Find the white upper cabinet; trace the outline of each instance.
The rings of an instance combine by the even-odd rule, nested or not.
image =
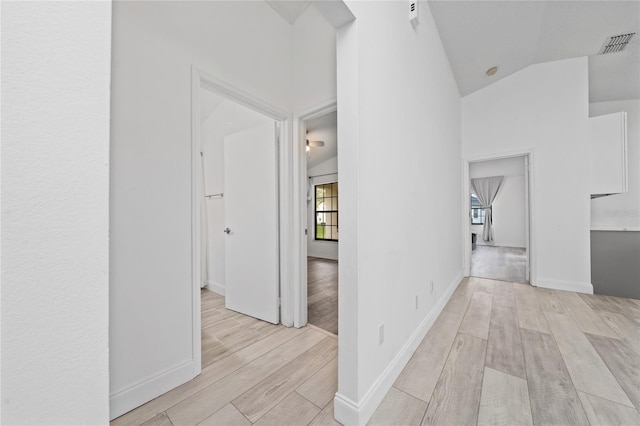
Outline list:
[[[627,175],[627,136],[626,111],[589,118],[589,139],[591,164],[590,185],[592,197],[622,193],[626,192],[628,188]]]

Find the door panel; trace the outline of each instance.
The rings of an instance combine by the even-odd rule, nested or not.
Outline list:
[[[225,282],[226,308],[272,323],[279,323],[278,214],[276,129],[275,123],[269,123],[234,134],[226,137],[224,145],[225,169],[225,218],[226,222],[225,237],[226,267]]]

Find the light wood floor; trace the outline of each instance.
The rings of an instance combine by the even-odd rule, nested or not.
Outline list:
[[[476,249],[472,250],[471,257],[471,276],[490,279],[520,283],[527,283],[526,276],[526,250],[522,248],[477,245]]]
[[[537,288],[526,285],[470,277],[462,282],[437,320],[370,421],[369,425],[423,425],[430,424],[453,425],[517,424],[552,425],[640,425],[640,301],[630,299],[588,295]]]
[[[308,270],[308,322],[329,332],[337,335],[338,331],[338,261],[332,260],[309,257],[307,266]]]
[[[218,425],[241,426],[255,424],[260,426],[273,425],[338,425],[333,419],[333,398],[337,388],[337,336],[313,326],[296,329],[268,323],[224,309],[224,298],[208,290],[202,289],[202,372],[198,377],[167,393],[112,421],[112,425],[178,426],[195,425]]]
[[[526,285],[470,277],[463,281],[371,419],[369,425],[470,425],[499,424],[612,425],[640,425],[640,300],[595,296],[537,288]],[[203,294],[203,373],[195,379],[114,420],[112,425],[292,425],[338,425],[333,419],[333,397],[337,389],[337,340],[335,336],[313,326],[298,329],[272,325],[226,310],[223,298],[204,289]]]

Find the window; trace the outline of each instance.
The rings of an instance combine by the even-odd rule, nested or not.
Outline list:
[[[315,231],[315,240],[338,241],[338,183],[328,183],[315,186],[315,216],[316,220]]]
[[[485,210],[482,206],[482,204],[479,200],[475,194],[471,194],[471,225],[483,225],[485,217]]]

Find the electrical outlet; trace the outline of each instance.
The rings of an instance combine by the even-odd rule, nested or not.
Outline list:
[[[381,346],[384,342],[384,324],[381,324],[379,327],[379,346]]]
[[[419,306],[419,297],[417,294],[415,297],[415,309],[418,310]]]
[[[434,288],[434,283],[433,279],[430,283],[430,294],[433,294]]]

